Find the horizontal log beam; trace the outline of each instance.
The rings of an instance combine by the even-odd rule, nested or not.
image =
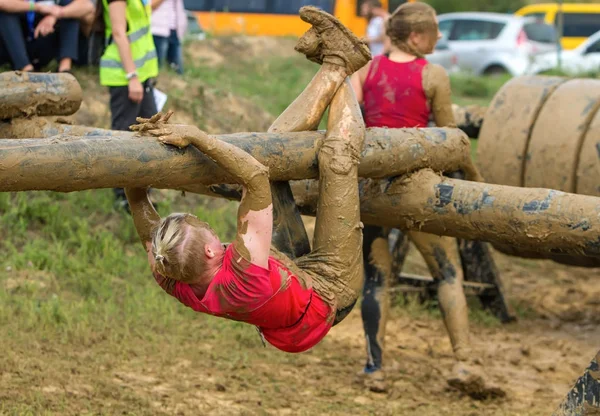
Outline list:
[[[57,116],[74,114],[80,107],[82,100],[82,90],[74,76],[68,73],[54,74],[17,72],[5,72],[0,74],[0,88],[2,92],[2,100],[0,100],[0,119],[8,119],[20,117],[39,116]]]
[[[561,259],[567,264],[583,265],[595,261],[600,255],[600,198],[566,193],[545,189],[512,187],[473,182],[443,177],[430,170],[421,170],[411,175],[390,181],[361,180],[359,184],[362,221],[367,224],[398,228],[404,230],[414,230],[472,240],[485,241],[526,253],[530,256],[537,254],[541,258]],[[316,214],[318,195],[318,182],[314,180],[291,181],[292,190],[297,204],[302,214],[312,216]],[[239,186],[207,186],[194,184],[183,187],[186,191],[234,200],[240,197]]]
[[[126,132],[112,132],[110,136],[79,137],[66,135],[47,139],[26,139],[0,140],[0,191],[48,190],[66,192],[100,188],[125,187],[151,187],[177,189],[189,184],[210,184],[233,183],[233,178],[195,148],[178,149],[160,144],[155,138],[134,136]],[[459,129],[369,129],[358,173],[361,177],[379,178],[403,174],[425,167],[432,167],[439,171],[472,170],[469,141]],[[316,154],[323,137],[323,132],[302,132],[298,133],[244,133],[216,136],[221,140],[238,146],[269,167],[271,180],[282,181],[316,178],[318,174]]]
[[[600,256],[600,199],[595,197],[565,193],[548,189],[511,187],[466,181],[443,177],[429,170],[421,170],[409,176],[396,179],[391,184],[386,181],[361,181],[361,219],[368,224],[394,227],[406,230],[418,230],[429,233],[512,246],[533,253],[548,253],[553,255]],[[302,181],[291,184],[298,205],[304,214],[314,214],[318,197],[316,181]]]

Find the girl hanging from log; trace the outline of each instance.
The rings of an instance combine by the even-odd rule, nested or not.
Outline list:
[[[433,52],[440,37],[435,9],[424,3],[406,3],[397,8],[387,21],[386,32],[391,42],[387,53],[376,57],[352,76],[352,85],[358,100],[364,107],[365,122],[367,127],[406,128],[427,127],[431,117],[438,127],[456,127],[452,110],[450,81],[445,69],[441,66],[428,63],[424,56]],[[449,381],[452,385],[465,391],[486,389],[483,374],[475,368],[464,363],[470,358],[469,328],[467,304],[463,289],[463,274],[456,239],[428,234],[410,230],[407,236],[400,232],[400,247],[407,237],[415,244],[423,256],[433,277],[437,282],[438,299],[443,318],[451,340],[457,362]],[[382,368],[385,328],[389,305],[388,291],[392,273],[392,260],[388,246],[388,234],[390,230],[374,226],[366,226],[364,230],[363,256],[366,276],[361,307],[367,347],[367,359],[365,367],[358,375],[360,381],[373,391],[386,391],[384,372]],[[477,170],[473,168],[468,179],[480,180]],[[407,249],[402,249],[403,257]]]
[[[357,166],[364,139],[365,130],[359,108],[347,77],[370,60],[368,48],[330,15],[313,7],[305,7],[300,11],[301,18],[313,26],[300,40],[297,49],[313,60],[323,62],[323,66],[305,90],[277,121],[281,130],[291,130],[320,121],[327,104],[331,102],[327,133],[319,151],[320,193],[313,248],[310,253],[293,261],[271,247],[273,209],[267,168],[242,150],[207,135],[193,126],[167,124],[170,114],[143,119],[132,129],[155,136],[163,143],[179,147],[194,146],[226,170],[243,185],[243,194],[239,208],[237,234],[232,244],[223,244],[209,225],[190,214],[173,214],[161,220],[150,202],[145,189],[130,189],[126,191],[137,230],[148,255],[148,260],[156,281],[165,291],[196,311],[256,325],[268,342],[279,349],[289,352],[301,352],[313,347],[325,336],[332,326],[343,319],[355,303],[363,283],[363,273],[360,261],[362,238],[358,193]]]

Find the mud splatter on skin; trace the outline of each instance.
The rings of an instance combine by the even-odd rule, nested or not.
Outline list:
[[[363,286],[362,253],[362,229],[358,200],[357,171],[360,150],[364,142],[365,131],[359,107],[348,79],[347,79],[335,95],[332,101],[329,114],[327,136],[318,154],[320,174],[318,208],[318,214],[315,226],[314,243],[313,251],[308,255],[297,260],[297,264],[311,275],[315,289],[324,299],[334,299],[333,307],[339,311],[354,304]]]
[[[28,117],[33,115],[46,116],[71,115],[79,109],[82,101],[82,90],[74,76],[70,74],[52,74],[17,72],[5,72],[0,74],[0,83],[5,93],[0,108],[0,119],[8,119],[20,117]]]
[[[450,81],[447,73],[445,69],[439,65],[433,64],[428,64],[423,69],[423,88],[428,99],[430,108],[436,125],[446,127],[456,127],[456,122],[452,106]]]
[[[433,278],[438,281],[438,299],[443,318],[457,359],[464,360],[469,358],[470,347],[468,313],[467,304],[462,285],[463,281],[463,274],[458,251],[458,244],[454,238],[437,236],[418,232],[408,232],[409,237],[419,250],[423,257]]]

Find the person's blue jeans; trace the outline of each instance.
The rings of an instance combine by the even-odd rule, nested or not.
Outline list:
[[[177,73],[183,74],[183,57],[181,43],[175,30],[171,30],[169,37],[153,36],[158,58],[159,64],[161,68],[165,61],[174,68]]]
[[[19,70],[32,63],[37,69],[46,65],[54,59],[60,60],[64,58],[70,58],[74,60],[78,59],[79,21],[75,19],[66,19],[58,21],[55,27],[55,31],[47,36],[41,36],[36,39],[30,39],[29,29],[27,23],[26,14],[0,12],[0,64],[11,63],[14,69]],[[36,14],[34,28],[44,16]],[[58,3],[62,6],[69,4],[73,0],[63,0]]]

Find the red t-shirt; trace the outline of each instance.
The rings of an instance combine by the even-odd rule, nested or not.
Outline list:
[[[384,55],[374,57],[363,87],[363,96],[366,127],[410,128],[417,127],[427,127],[430,114],[430,110],[423,84],[423,69],[429,63],[424,59],[420,58],[406,63],[400,63],[392,61]]]
[[[176,281],[170,294],[177,298],[180,302],[196,311],[257,325],[267,341],[278,349],[288,352],[300,352],[308,350],[322,340],[331,328],[335,314],[332,309],[311,287],[305,288],[296,276],[289,271],[286,267],[274,258],[269,258],[268,269],[252,264],[240,256],[232,243],[226,249],[222,267],[212,280],[203,296],[199,297],[188,284]],[[155,280],[165,289],[167,280],[162,276],[155,274]]]

